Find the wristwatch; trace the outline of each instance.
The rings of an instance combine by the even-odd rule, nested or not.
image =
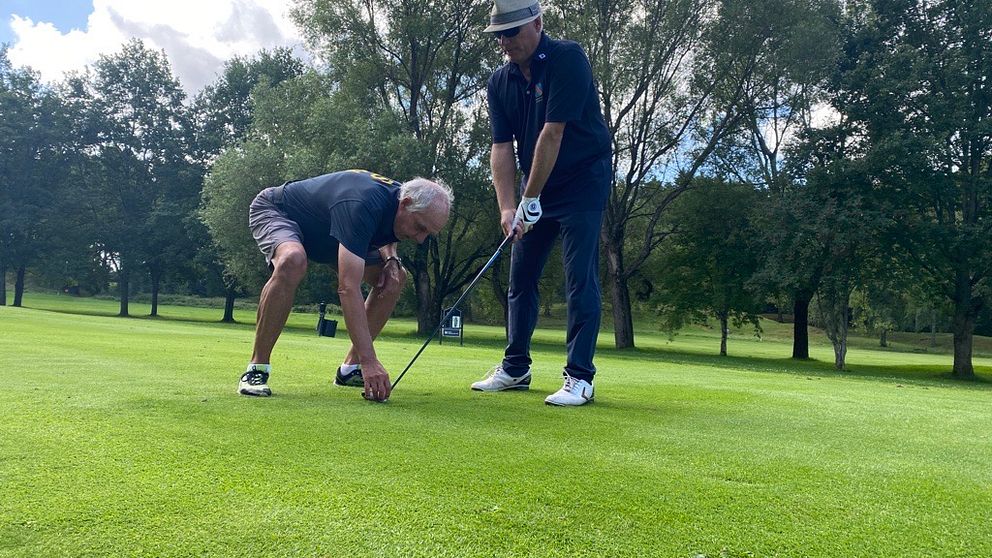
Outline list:
[[[389,257],[388,257],[384,260],[383,267],[391,261],[396,261],[398,265],[398,266],[402,267],[402,260],[397,256],[391,256]]]

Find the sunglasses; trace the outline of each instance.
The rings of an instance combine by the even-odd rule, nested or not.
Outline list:
[[[504,30],[494,32],[493,34],[495,39],[498,40],[502,38],[510,38],[514,37],[519,34],[523,26],[519,26]]]

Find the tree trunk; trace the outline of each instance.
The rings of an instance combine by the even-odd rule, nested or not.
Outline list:
[[[428,335],[441,316],[436,316],[432,311],[432,299],[427,268],[418,268],[414,274],[415,288],[417,303],[417,331],[418,335]]]
[[[151,274],[152,283],[151,288],[152,288],[151,297],[151,307],[150,316],[154,317],[158,316],[158,301],[161,277],[161,273],[153,271]]]
[[[792,358],[795,359],[805,360],[809,359],[808,324],[809,308],[813,293],[797,292],[795,296],[793,312],[794,316],[794,341]]]
[[[975,377],[974,369],[972,363],[972,353],[974,320],[965,320],[965,322],[959,325],[955,319],[954,336],[953,342],[954,346],[953,377],[960,379],[973,380]]]
[[[849,316],[849,305],[851,292],[849,279],[845,277],[835,278],[821,285],[817,301],[819,310],[823,320],[822,326],[832,345],[835,357],[835,369],[844,370],[846,362]]]
[[[228,288],[226,291],[225,298],[224,315],[222,321],[224,323],[234,323],[234,307],[236,291],[232,288]]]
[[[958,278],[954,306],[954,314],[952,323],[954,351],[953,370],[952,376],[959,379],[971,380],[976,379],[972,362],[973,334],[978,310],[972,302],[972,289],[967,274],[960,274]]]
[[[120,301],[120,310],[118,316],[123,317],[128,317],[129,315],[128,309],[129,305],[129,272],[124,265],[122,260],[121,268],[118,274]]]
[[[0,306],[7,306],[7,299],[6,272],[6,265],[0,263]]]
[[[833,344],[835,355],[835,369],[840,370],[844,370],[846,365],[847,340],[846,335]]]
[[[887,336],[888,330],[887,328],[883,328],[881,332],[880,337],[879,344],[880,342],[880,347],[884,347],[882,348],[888,347],[887,340]]]
[[[936,324],[937,318],[937,314],[936,309],[931,309],[930,314],[930,347],[937,347],[937,337],[936,335],[937,331]]]
[[[720,355],[723,356],[727,356],[727,344],[729,331],[727,314],[724,313],[719,316],[720,322],[721,332]]]
[[[635,348],[635,344],[629,287],[624,267],[622,247],[607,239],[604,243],[604,250],[606,254],[608,272],[611,282],[612,307],[614,330],[615,345],[617,349]]]
[[[625,276],[619,276],[612,276],[613,280],[612,290],[613,294],[612,301],[612,307],[614,326],[615,345],[617,349],[635,348],[634,331],[628,282]]]
[[[25,266],[21,265],[16,270],[15,286],[13,306],[16,307],[21,307],[22,303],[24,287],[25,273]]]

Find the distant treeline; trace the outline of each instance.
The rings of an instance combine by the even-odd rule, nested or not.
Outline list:
[[[945,330],[954,333],[954,375],[972,378],[972,338],[977,326],[988,333],[992,234],[992,6],[989,1],[687,0],[545,1],[545,27],[551,35],[578,41],[589,54],[614,146],[614,182],[602,233],[603,284],[617,348],[635,347],[634,311],[673,332],[691,321],[716,320],[725,332],[730,325],[755,324],[761,312],[790,314],[794,321],[793,358],[809,358],[807,328],[812,319],[834,343],[837,368],[844,368],[849,327],[884,337],[891,330]],[[148,293],[155,314],[160,292],[224,298],[227,321],[238,297],[255,296],[267,271],[246,227],[246,207],[258,190],[290,180],[348,168],[366,168],[402,180],[416,175],[441,177],[456,190],[454,217],[438,238],[402,253],[412,279],[399,311],[416,315],[421,332],[433,328],[442,307],[474,276],[501,238],[488,168],[489,133],[484,90],[489,73],[503,63],[491,38],[481,32],[490,0],[386,0],[370,10],[359,0],[302,0],[293,11],[318,65],[310,68],[285,48],[231,59],[215,82],[188,99],[163,54],[135,39],[60,83],[44,84],[30,68],[12,67],[4,47],[0,57],[0,304],[21,304],[25,281],[85,294],[116,290],[124,316],[132,293]],[[506,264],[501,260],[469,303],[474,318],[499,323],[505,312]],[[333,275],[315,265],[297,302],[336,301]],[[560,255],[554,254],[541,286],[546,312],[562,299]],[[7,281],[13,282],[13,301],[7,301]]]

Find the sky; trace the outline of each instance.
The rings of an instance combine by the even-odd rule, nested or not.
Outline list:
[[[80,71],[96,62],[100,55],[114,54],[132,37],[142,39],[148,47],[165,51],[173,70],[188,94],[193,95],[215,79],[222,72],[224,62],[236,55],[250,56],[263,48],[291,47],[303,58],[302,38],[290,18],[291,0],[0,0],[0,42],[9,45],[8,57],[15,66],[29,66],[40,74],[43,81],[60,81],[66,72]]]

